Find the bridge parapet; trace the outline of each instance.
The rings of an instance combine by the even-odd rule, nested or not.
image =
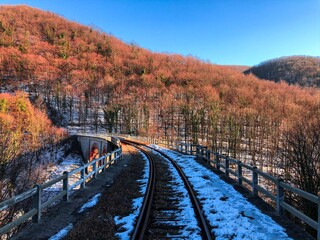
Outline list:
[[[89,159],[90,153],[94,147],[98,148],[99,154],[100,156],[112,151],[120,147],[120,141],[116,138],[112,136],[98,135],[78,135],[77,138],[81,146],[82,154],[84,158],[85,159]]]

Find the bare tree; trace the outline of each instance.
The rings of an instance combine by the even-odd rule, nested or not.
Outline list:
[[[320,121],[319,117],[316,117],[307,121],[296,121],[284,134],[285,141],[287,142],[287,148],[284,152],[284,156],[290,170],[290,180],[295,186],[312,194],[318,195],[320,191],[320,134],[319,136],[320,128]],[[302,198],[294,196],[289,196],[289,200],[306,214],[316,220],[317,220],[317,206]]]

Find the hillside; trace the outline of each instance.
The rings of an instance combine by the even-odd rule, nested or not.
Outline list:
[[[244,72],[249,69],[251,68],[251,66],[237,65],[224,65],[231,68],[235,70],[240,72]]]
[[[296,84],[301,86],[314,87],[320,87],[320,57],[298,56],[294,56],[290,57],[283,57],[266,61],[243,72],[246,74],[252,73],[259,78],[263,79],[272,80],[276,82],[283,80],[290,84]]]
[[[1,68],[2,80],[9,81],[16,79],[20,81],[37,81],[50,80],[54,82],[58,80],[68,84],[79,94],[86,88],[91,90],[92,86],[97,82],[101,85],[112,85],[115,80],[125,79],[136,80],[143,85],[147,85],[151,82],[156,83],[158,87],[175,84],[182,85],[190,84],[192,79],[200,79],[210,81],[209,76],[216,71],[217,67],[199,61],[191,57],[185,58],[178,55],[156,54],[132,44],[126,44],[113,37],[84,26],[66,20],[53,13],[45,12],[25,6],[0,6],[0,21],[1,37],[0,41],[2,61]],[[81,79],[86,82],[85,86],[78,86]],[[220,66],[219,71],[226,69]]]
[[[235,155],[240,145],[232,143],[237,139],[241,139],[242,129],[236,125],[244,121],[248,124],[256,118],[268,120],[275,119],[279,121],[302,113],[313,106],[314,99],[318,95],[312,92],[302,91],[296,88],[290,88],[284,84],[280,85],[269,82],[263,82],[252,76],[244,76],[238,68],[214,65],[200,61],[191,57],[183,57],[179,55],[154,53],[135,45],[124,43],[114,37],[85,26],[67,20],[55,14],[26,6],[0,6],[0,78],[3,91],[25,90],[32,96],[40,96],[51,107],[64,114],[69,125],[103,127],[109,131],[172,138],[177,135],[186,139],[190,137],[196,142],[200,138],[206,142],[210,142],[222,148],[224,144],[216,140],[222,138],[228,139],[229,131],[219,128],[217,124],[231,121],[230,129],[239,132],[230,138],[229,148]],[[211,139],[212,134],[217,139]]]
[[[264,161],[274,161],[273,156],[279,156],[280,135],[284,129],[289,130],[301,118],[305,119],[313,118],[318,108],[315,103],[319,102],[319,92],[313,89],[305,90],[282,83],[278,84],[260,80],[252,75],[246,76],[233,67],[213,65],[194,58],[171,54],[154,53],[132,44],[126,44],[112,36],[67,20],[55,14],[26,6],[0,6],[0,76],[2,91],[26,90],[32,97],[38,96],[50,107],[64,115],[69,125],[79,127],[94,126],[96,131],[103,129],[109,132],[133,134],[163,138],[173,142],[177,139],[208,144],[214,149],[235,157],[246,156],[245,160],[262,166]],[[261,157],[265,148],[269,152],[266,158]]]

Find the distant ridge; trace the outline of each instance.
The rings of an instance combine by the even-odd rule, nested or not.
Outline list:
[[[242,72],[246,71],[251,68],[251,66],[239,65],[225,65],[223,66],[229,67],[237,71]]]
[[[302,86],[311,87],[320,87],[320,57],[302,56],[291,56],[287,57],[283,57],[270,60],[263,62],[258,65],[251,68],[243,72],[246,74],[252,73],[259,78],[264,79],[271,80],[277,82],[283,80],[290,84],[294,84]]]

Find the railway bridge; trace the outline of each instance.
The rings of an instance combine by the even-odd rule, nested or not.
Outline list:
[[[71,229],[74,237],[79,231],[84,238],[106,238],[117,236],[123,239],[149,239],[154,237],[187,239],[191,237],[206,239],[223,237],[228,238],[256,239],[257,232],[265,237],[260,239],[313,239],[304,230],[281,216],[283,210],[290,209],[282,198],[284,191],[292,190],[312,200],[317,197],[308,195],[274,179],[266,174],[251,166],[246,165],[234,159],[212,152],[206,147],[182,143],[175,147],[178,151],[171,151],[166,148],[151,147],[137,142],[124,141],[121,147],[119,138],[94,135],[79,135],[78,138],[84,159],[90,160],[82,166],[69,172],[65,172],[62,176],[37,186],[21,195],[0,203],[0,211],[4,211],[22,201],[27,200],[33,200],[30,209],[8,225],[0,226],[0,234],[5,234],[15,227],[31,218],[34,223],[16,235],[11,239],[26,239],[31,236],[35,239],[39,238],[43,239],[62,236]],[[41,196],[43,190],[59,182],[63,182],[61,189],[53,198],[43,202]],[[279,188],[275,196],[259,185],[261,178],[266,178],[276,183]],[[258,195],[262,193],[276,201],[277,209],[265,208],[265,204]],[[225,179],[238,189],[246,186],[252,189],[245,194],[247,199],[240,197],[231,185],[226,185],[220,178]],[[277,223],[261,214],[248,202],[255,202],[261,210],[275,219]],[[134,203],[127,214],[137,216],[130,219],[123,216],[116,216],[120,211],[123,215],[123,208],[130,209],[130,202]],[[303,215],[306,221],[317,228],[318,223]],[[94,148],[98,151],[99,157],[91,159]],[[158,166],[158,170],[151,174],[151,166]],[[51,204],[60,200],[62,203],[52,207]],[[90,209],[87,214],[82,214],[82,209]],[[154,196],[148,199],[138,200],[148,195]],[[243,232],[246,226],[251,226],[247,233]],[[117,229],[121,232],[107,232],[111,229]],[[247,177],[245,169],[250,170],[251,174]],[[179,169],[177,173],[174,169],[176,164]],[[151,176],[158,180],[152,183]],[[283,231],[277,222],[284,226]],[[98,201],[102,203],[93,208]],[[123,202],[123,198],[132,200]],[[128,227],[130,221],[133,228]],[[110,214],[115,218],[110,220]],[[151,184],[155,187],[152,191]],[[87,228],[84,232],[83,225]],[[77,179],[71,182],[71,178]],[[297,211],[292,210],[299,216]]]

